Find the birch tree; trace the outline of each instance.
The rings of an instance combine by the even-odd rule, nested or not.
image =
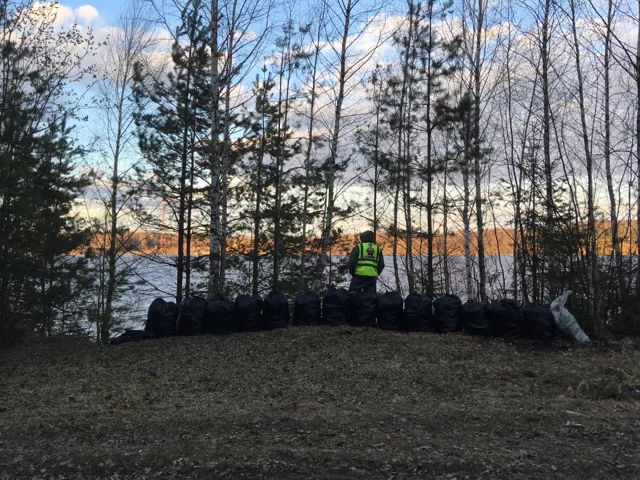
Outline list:
[[[105,209],[106,226],[99,228],[103,233],[99,241],[106,264],[105,288],[100,290],[96,305],[97,321],[97,337],[103,344],[108,342],[114,314],[114,302],[119,289],[125,285],[129,266],[118,268],[118,263],[127,251],[126,245],[129,235],[121,222],[131,206],[131,194],[135,194],[127,180],[132,172],[136,136],[135,127],[136,104],[132,97],[136,63],[142,63],[158,71],[163,70],[163,65],[150,51],[158,43],[147,19],[147,13],[139,2],[134,2],[122,11],[116,29],[104,47],[103,63],[99,67],[101,71],[101,79],[97,85],[101,110],[100,122],[101,132],[95,135],[104,152],[104,159],[98,166],[99,172],[104,168],[105,174],[98,174],[93,178]]]
[[[345,100],[351,94],[358,83],[358,76],[368,64],[382,41],[382,32],[375,38],[372,47],[362,48],[358,42],[367,33],[375,33],[374,25],[381,20],[376,16],[385,7],[384,3],[374,6],[362,0],[339,0],[335,2],[325,2],[326,12],[326,34],[328,50],[324,56],[327,62],[326,67],[334,79],[331,95],[331,101],[334,106],[329,136],[329,154],[324,166],[326,182],[326,206],[320,243],[320,253],[316,267],[316,276],[321,283],[328,260],[328,253],[331,247],[332,231],[335,225],[336,203],[336,182],[339,170],[345,167],[346,157],[340,153],[340,140],[344,134],[342,121]]]

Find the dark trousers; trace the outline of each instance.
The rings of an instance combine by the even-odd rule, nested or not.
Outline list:
[[[375,295],[376,291],[377,277],[372,277],[353,275],[348,291],[349,293],[354,292],[358,292],[362,290],[367,294]]]

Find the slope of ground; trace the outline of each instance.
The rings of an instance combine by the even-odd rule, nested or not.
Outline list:
[[[403,334],[364,329],[315,327],[217,337],[172,338],[106,348],[68,339],[39,342],[0,352],[0,478],[306,478],[587,479],[638,478],[640,459],[640,345],[631,341],[585,346],[559,344],[546,347],[453,335]]]

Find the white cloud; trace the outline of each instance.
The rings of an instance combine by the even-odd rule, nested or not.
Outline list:
[[[35,18],[40,17],[43,19],[55,18],[54,26],[58,27],[70,21],[73,17],[73,10],[69,7],[64,5],[47,2],[36,2],[31,8],[31,13]]]
[[[53,25],[57,27],[65,26],[76,23],[86,25],[100,18],[98,10],[94,7],[90,5],[83,5],[74,10],[69,6],[52,2],[36,2],[30,9],[32,13],[44,19],[55,17]]]
[[[77,18],[85,23],[89,23],[93,21],[99,17],[99,13],[97,9],[90,5],[83,5],[76,10]]]

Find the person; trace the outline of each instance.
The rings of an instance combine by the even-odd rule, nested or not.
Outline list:
[[[369,294],[376,295],[376,290],[377,278],[384,268],[384,259],[382,253],[381,248],[375,244],[374,232],[370,231],[365,231],[360,234],[360,242],[352,251],[349,257],[348,267],[352,277],[348,292],[358,292],[362,290]]]

